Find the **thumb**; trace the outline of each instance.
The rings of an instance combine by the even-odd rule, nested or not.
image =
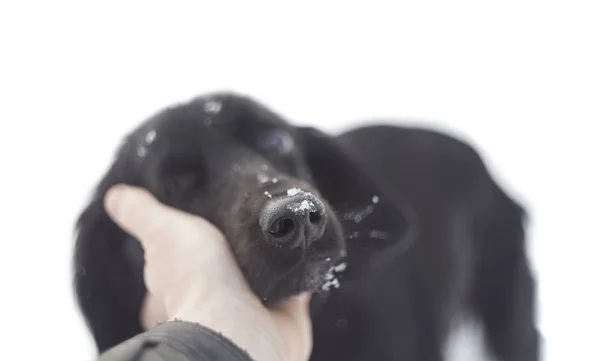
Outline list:
[[[161,203],[149,192],[145,189],[121,184],[113,187],[106,193],[104,200],[104,205],[107,212],[111,219],[125,231],[141,242],[144,247],[150,242],[155,242],[157,238],[158,230],[173,222],[173,221],[180,212]]]

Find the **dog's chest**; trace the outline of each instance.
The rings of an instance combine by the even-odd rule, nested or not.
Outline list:
[[[486,351],[482,326],[472,318],[468,312],[458,305],[449,321],[448,328],[449,332],[445,342],[439,343],[432,329],[432,325],[443,321],[431,319],[431,310],[423,305],[426,301],[415,296],[411,280],[404,272],[397,271],[371,278],[367,281],[343,282],[341,287],[333,292],[319,304],[317,295],[316,305],[319,310],[313,319],[315,342],[315,353],[312,361],[341,359],[348,360],[400,360],[439,359],[446,361],[498,361]]]
[[[413,359],[419,352],[418,337],[413,328],[419,324],[411,311],[410,300],[402,290],[407,290],[401,285],[397,287],[382,287],[381,280],[370,280],[369,282],[359,281],[345,281],[341,287],[331,292],[327,298],[320,300],[318,296],[314,296],[315,307],[316,311],[313,315],[314,337],[314,351],[311,361],[332,360],[343,360],[347,361]],[[396,280],[402,283],[402,279]]]

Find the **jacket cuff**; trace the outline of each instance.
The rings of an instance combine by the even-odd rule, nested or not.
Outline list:
[[[197,359],[201,355],[208,359],[218,361],[222,360],[235,361],[253,361],[249,354],[220,333],[205,327],[199,324],[176,319],[158,324],[151,329],[145,332],[143,337],[147,339],[169,347],[182,354],[188,359],[193,360]]]

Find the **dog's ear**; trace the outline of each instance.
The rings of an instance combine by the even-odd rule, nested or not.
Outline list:
[[[95,341],[98,351],[102,352],[142,332],[138,314],[143,297],[146,292],[143,279],[143,251],[140,245],[110,219],[104,209],[103,198],[108,188],[117,182],[114,178],[115,171],[113,169],[101,183],[78,219],[76,225],[76,236],[74,252],[74,286],[77,302]]]
[[[401,200],[397,199],[397,195],[387,190],[382,180],[375,180],[364,167],[365,161],[359,159],[360,153],[352,151],[351,145],[344,145],[334,138],[314,128],[308,127],[302,127],[297,129],[300,135],[305,160],[309,166],[313,182],[327,201],[331,204],[340,218],[347,238],[348,246],[353,245],[372,250],[382,250],[391,247],[398,247],[398,251],[390,250],[397,255],[403,252],[406,241],[410,235],[408,218],[410,214]]]

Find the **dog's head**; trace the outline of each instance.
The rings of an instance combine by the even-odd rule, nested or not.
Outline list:
[[[357,226],[369,216],[373,224],[365,228],[381,229],[381,224],[400,224],[401,216],[382,199],[377,187],[334,139],[312,128],[293,127],[272,111],[246,97],[232,94],[216,93],[163,110],[145,122],[126,137],[110,169],[98,187],[92,201],[79,219],[76,249],[76,288],[80,304],[98,339],[103,324],[111,318],[136,316],[142,287],[143,252],[140,246],[109,220],[102,207],[102,199],[108,188],[119,182],[145,187],[164,203],[208,219],[224,233],[243,272],[254,292],[267,304],[273,304],[288,296],[307,290],[312,291],[339,285],[330,271],[338,268],[346,255],[346,239],[357,238]],[[120,305],[119,292],[134,292],[137,306]],[[129,272],[141,286],[126,285]],[[383,237],[367,237],[368,242],[384,243]],[[382,210],[373,216],[376,206]]]
[[[189,103],[165,110],[144,124],[129,136],[119,157],[128,161],[127,171],[136,173],[142,186],[147,188],[160,200],[172,206],[205,217],[223,231],[230,243],[237,260],[251,287],[265,303],[278,302],[282,297],[323,286],[325,272],[345,255],[345,244],[341,225],[334,211],[312,183],[310,168],[305,158],[302,132],[263,107],[245,98],[215,94],[211,97],[196,99]]]

